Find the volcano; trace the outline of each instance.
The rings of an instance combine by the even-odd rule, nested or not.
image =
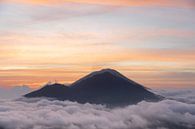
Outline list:
[[[158,101],[162,99],[162,97],[153,93],[143,86],[129,79],[117,71],[112,69],[104,69],[99,71],[93,72],[86,76],[80,79],[69,86],[64,86],[66,85],[56,83],[54,84],[47,85],[42,88],[38,90],[25,95],[24,96],[28,98],[41,97],[45,97],[54,98],[60,100],[64,100],[75,101],[80,103],[84,103],[101,104],[113,106],[122,106],[131,104],[135,104],[139,102],[144,100],[147,101]]]

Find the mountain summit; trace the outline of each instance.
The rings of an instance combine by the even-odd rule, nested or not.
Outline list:
[[[117,71],[112,69],[103,69],[103,70],[90,73],[90,74],[80,79],[69,86],[67,86],[60,84],[54,83],[56,84],[47,85],[42,88],[38,90],[25,95],[25,97],[48,97],[55,98],[61,100],[66,100],[75,101],[81,103],[85,103],[102,104],[114,106],[121,106],[131,104],[135,104],[139,102],[144,100],[147,101],[157,101],[161,99],[161,97],[149,91],[143,86],[129,79]]]

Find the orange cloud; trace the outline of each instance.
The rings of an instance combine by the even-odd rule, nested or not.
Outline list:
[[[24,85],[29,85],[33,88],[37,88],[41,86],[49,81],[53,81],[57,80],[58,82],[65,83],[71,83],[92,71],[97,70],[99,70],[99,68],[92,68],[87,66],[85,67],[80,66],[76,67],[72,67],[72,69],[68,68],[39,69],[7,70],[0,70],[0,79],[1,85],[10,86],[21,85],[26,84]],[[194,86],[194,73],[178,71],[167,71],[167,69],[172,70],[173,66],[168,67],[166,68],[162,67],[162,68],[166,70],[159,71],[159,69],[161,69],[161,65],[160,67],[152,68],[152,66],[147,68],[145,66],[139,67],[134,66],[122,67],[112,66],[111,68],[117,69],[118,70],[128,77],[149,87],[159,87],[164,86],[171,87]],[[78,71],[74,69],[82,69],[82,71]]]
[[[119,6],[158,6],[163,7],[161,6],[170,7],[174,7],[189,8],[193,8],[195,7],[195,3],[191,1],[185,0],[9,0],[5,2],[9,2],[25,3],[30,4],[47,4],[51,5],[56,4],[60,4],[68,2],[75,3],[92,4],[104,5]]]

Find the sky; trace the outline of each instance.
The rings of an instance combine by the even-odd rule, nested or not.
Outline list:
[[[43,0],[0,0],[0,86],[5,87],[10,87],[20,85],[27,85],[33,88],[37,88],[48,82],[72,83],[83,76],[95,70],[99,70],[105,68],[111,68],[116,69],[131,79],[140,83],[150,88],[162,88],[166,87],[177,88],[184,88],[195,87],[195,0],[141,0],[137,1],[133,0]]]

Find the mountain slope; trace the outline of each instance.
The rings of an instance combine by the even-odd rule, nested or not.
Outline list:
[[[62,84],[54,83],[56,84],[50,84],[46,85],[40,89],[32,92],[28,94],[25,95],[25,97],[44,97],[55,98],[60,100],[64,100],[67,95],[68,97],[68,95],[70,91],[69,89],[70,89],[69,87]]]
[[[97,104],[116,105],[123,105],[134,104],[144,100],[149,101],[156,101],[160,99],[160,97],[149,91],[146,88],[139,84],[131,80],[130,80],[118,72],[114,70],[110,69],[103,69],[103,70],[95,72],[92,73],[82,78],[71,85],[69,87],[59,84],[48,85],[39,90],[33,92],[26,95],[24,96],[27,97],[50,97],[55,98],[61,100],[65,100],[76,101],[80,103],[93,103]]]

